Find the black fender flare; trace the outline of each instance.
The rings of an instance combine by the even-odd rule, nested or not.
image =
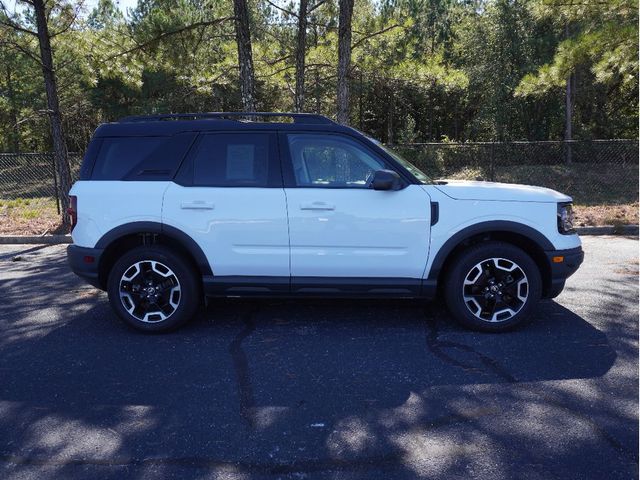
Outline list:
[[[159,222],[147,221],[138,221],[124,224],[114,228],[103,235],[98,241],[95,246],[96,249],[105,249],[115,241],[125,236],[134,234],[143,233],[161,234],[179,243],[188,251],[195,261],[203,276],[204,275],[212,275],[212,269],[202,249],[193,238],[177,228]]]
[[[429,283],[437,281],[441,269],[450,253],[461,243],[467,239],[482,233],[505,232],[518,234],[528,238],[536,244],[541,250],[546,251],[555,250],[553,244],[547,237],[537,230],[529,226],[517,222],[509,221],[486,221],[466,227],[449,238],[437,252],[428,274],[427,281]]]

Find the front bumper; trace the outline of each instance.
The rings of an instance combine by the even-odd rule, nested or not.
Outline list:
[[[544,296],[547,298],[554,298],[561,293],[565,285],[566,279],[575,273],[584,260],[584,253],[581,246],[573,249],[565,250],[547,251],[545,252],[549,268],[550,276],[550,282]]]
[[[67,248],[67,259],[69,266],[74,273],[82,278],[92,285],[103,290],[104,288],[99,279],[99,264],[103,249],[98,249],[69,245]]]

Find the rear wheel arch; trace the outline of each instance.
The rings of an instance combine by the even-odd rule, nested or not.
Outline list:
[[[447,272],[460,254],[472,245],[490,241],[501,241],[518,247],[530,256],[536,264],[540,272],[543,284],[543,297],[549,293],[551,286],[551,274],[544,250],[553,250],[554,246],[543,234],[529,226],[515,222],[503,221],[490,221],[470,226],[453,235],[439,250],[436,255],[428,276],[428,281],[437,282],[437,285],[442,286]]]
[[[99,269],[99,281],[101,286],[106,287],[108,276],[110,271],[117,259],[132,249],[142,245],[165,245],[182,257],[201,275],[211,275],[212,271],[205,254],[197,243],[188,235],[176,228],[156,222],[135,222],[117,227],[108,232],[100,238],[95,247],[104,250],[100,258]]]

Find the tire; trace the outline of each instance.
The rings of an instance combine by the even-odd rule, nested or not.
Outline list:
[[[475,330],[487,332],[499,332],[511,330],[526,323],[535,309],[541,297],[542,285],[540,271],[531,257],[522,250],[510,244],[501,242],[488,242],[473,246],[461,252],[453,261],[445,279],[444,288],[444,297],[448,308],[454,318],[465,327]]]
[[[110,304],[121,319],[130,326],[143,332],[165,332],[176,329],[191,319],[198,309],[201,299],[201,287],[196,272],[189,262],[166,247],[159,245],[137,247],[127,252],[116,261],[109,274],[107,288]]]

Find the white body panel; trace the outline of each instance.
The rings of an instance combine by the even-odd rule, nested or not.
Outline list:
[[[433,201],[439,202],[440,215],[438,223],[431,228],[431,252],[424,277],[427,278],[434,259],[440,249],[452,236],[470,226],[484,222],[495,221],[509,221],[530,227],[545,236],[557,250],[570,249],[582,246],[578,234],[563,235],[558,232],[556,220],[557,210],[557,201],[554,194],[547,202],[517,201],[471,200],[456,200],[445,194],[441,185],[424,185],[424,189],[430,196]],[[470,185],[465,195],[472,196],[478,196],[485,191],[485,187],[480,187],[480,191],[474,190],[474,186]],[[563,201],[569,201],[570,197],[563,196]],[[501,184],[493,184],[498,191]],[[509,190],[514,194],[516,190],[510,186]],[[535,189],[537,187],[526,187],[525,190]]]
[[[162,200],[163,194],[171,182],[131,181],[77,181],[69,193],[78,197],[78,222],[72,233],[72,238],[75,245],[86,247],[94,247],[99,238],[112,229],[125,224],[142,221],[161,222]]]
[[[499,202],[503,201],[532,202],[566,202],[571,201],[571,197],[548,188],[525,185],[490,182],[458,180],[446,180],[446,184],[435,186],[449,197],[459,200],[473,200],[494,201]]]
[[[429,250],[430,210],[430,197],[419,185],[411,185],[399,191],[378,191],[367,189],[286,188],[291,248],[291,277],[383,277],[420,278],[424,272]]]
[[[162,219],[163,223],[181,230],[197,242],[208,259],[214,275],[226,276],[231,275],[254,276],[289,276],[289,246],[286,205],[284,190],[280,188],[185,187],[171,183],[164,196]]]
[[[469,182],[453,182],[448,185],[411,185],[399,191],[377,191],[365,189],[183,187],[172,182],[144,181],[78,181],[69,194],[78,196],[78,222],[72,233],[74,245],[91,248],[107,232],[121,225],[142,221],[161,222],[179,229],[195,240],[204,252],[215,275],[298,277],[370,277],[427,278],[435,257],[444,244],[456,233],[478,223],[501,220],[528,226],[544,235],[558,251],[581,246],[578,235],[562,235],[556,230],[557,201],[570,201],[570,197],[549,190],[535,187]],[[439,202],[439,221],[430,228],[430,201]]]

